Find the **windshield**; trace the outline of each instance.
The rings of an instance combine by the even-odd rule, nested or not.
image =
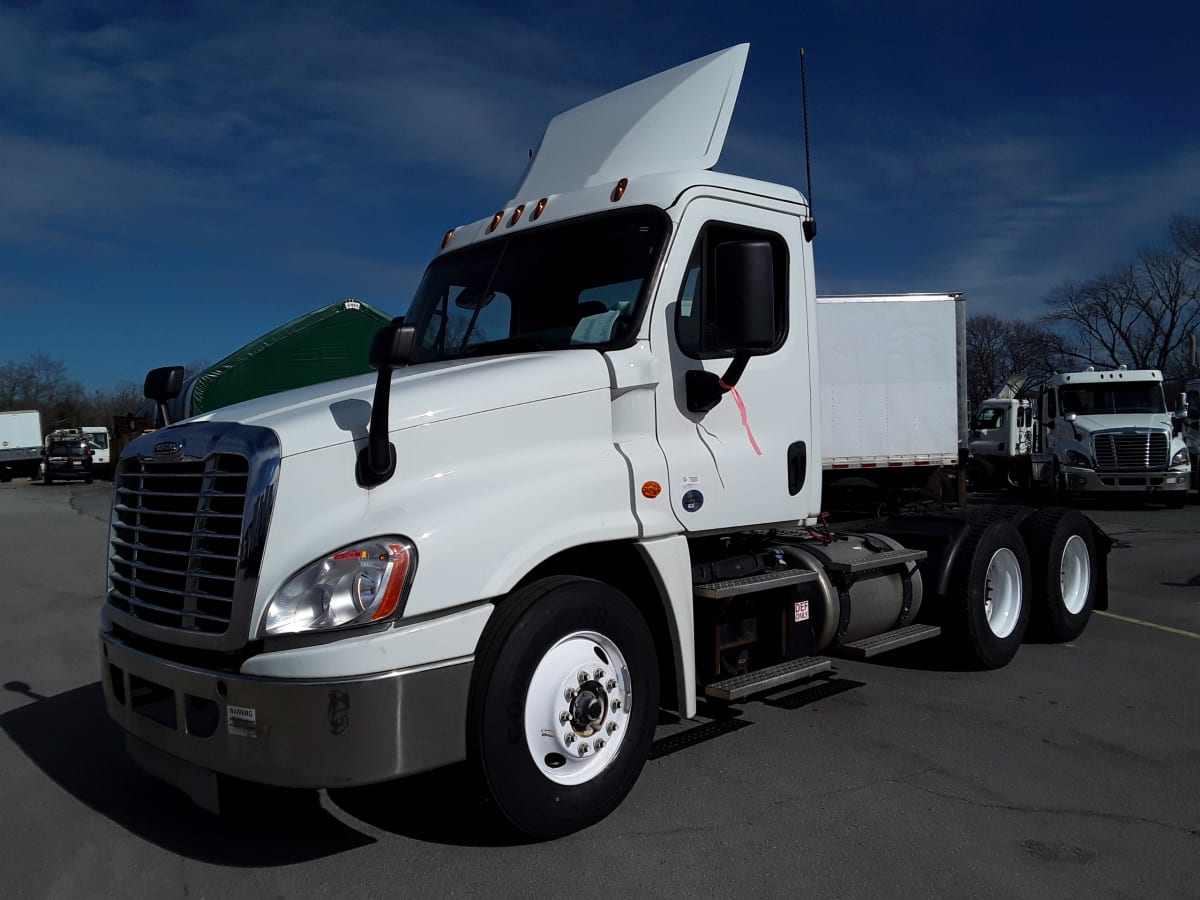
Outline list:
[[[990,407],[982,410],[978,414],[975,427],[978,429],[991,429],[1003,427],[1004,419],[1004,410],[1000,408]]]
[[[107,449],[108,445],[108,436],[106,432],[85,432],[84,436],[92,447],[99,449]]]
[[[51,443],[49,450],[49,455],[54,456],[82,457],[86,456],[87,451],[82,443],[77,442],[55,441]]]
[[[1160,382],[1106,382],[1102,383],[1073,385],[1059,388],[1060,407],[1063,414],[1072,413],[1084,415],[1155,413],[1166,413],[1165,400]]]
[[[434,260],[426,272],[405,319],[417,329],[412,361],[418,363],[454,358],[582,347],[603,347],[629,340],[639,318],[638,311],[667,235],[667,217],[658,209],[642,207],[616,214],[606,214],[484,242]]]

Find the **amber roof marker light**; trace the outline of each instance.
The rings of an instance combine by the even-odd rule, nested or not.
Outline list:
[[[548,198],[544,197],[538,201],[532,214],[531,215],[531,221],[537,220],[542,214],[545,209],[548,202]]]
[[[516,224],[520,219],[526,206],[522,204],[515,208],[509,221],[508,226],[510,227]]]
[[[611,201],[616,202],[622,198],[628,186],[628,178],[621,178],[617,183],[612,192]]]
[[[451,241],[456,229],[449,229],[445,234],[441,243],[441,249],[445,249]]]
[[[500,210],[494,215],[487,230],[489,234],[496,229],[504,218],[504,211]]]

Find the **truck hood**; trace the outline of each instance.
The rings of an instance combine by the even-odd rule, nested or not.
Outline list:
[[[489,411],[579,393],[610,388],[608,365],[599,351],[579,349],[424,364],[394,371],[391,382],[389,433]],[[271,428],[278,434],[284,457],[367,438],[376,378],[368,374],[261,397],[190,418],[179,425],[209,421],[228,421]]]
[[[1080,415],[1073,424],[1081,434],[1118,429],[1131,429],[1138,428],[1171,431],[1172,425],[1169,415],[1163,413],[1151,414]]]

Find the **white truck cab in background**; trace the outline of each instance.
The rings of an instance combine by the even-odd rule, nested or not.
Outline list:
[[[821,345],[809,205],[796,189],[715,172],[748,54],[743,44],[656,75],[554,117],[515,195],[497,211],[447,233],[404,318],[381,328],[369,351],[378,375],[319,384],[226,407],[160,429],[128,444],[115,469],[108,589],[99,632],[106,704],[139,764],[211,807],[236,779],[301,788],[364,785],[468,759],[499,814],[522,833],[546,838],[602,820],[633,787],[651,746],[660,707],[695,717],[700,696],[731,703],[830,671],[832,654],[866,656],[919,641],[985,669],[1006,665],[1031,627],[1057,641],[1075,639],[1107,598],[1107,537],[1076,510],[1014,507],[971,514],[910,515],[839,531],[823,520],[823,355],[853,348]],[[149,373],[145,392],[162,405],[182,388],[181,366]],[[889,363],[902,373],[906,349],[898,332]],[[955,302],[906,305],[951,314]]]
[[[1183,425],[1183,435],[1188,450],[1191,466],[1192,488],[1200,491],[1200,379],[1188,380],[1185,386],[1186,410]]]
[[[971,451],[982,472],[1013,487],[1042,487],[1054,493],[1140,494],[1179,509],[1186,505],[1191,479],[1182,405],[1169,412],[1159,370],[1131,370],[1123,368],[1054,374],[1032,399],[995,398],[984,401],[974,418]]]

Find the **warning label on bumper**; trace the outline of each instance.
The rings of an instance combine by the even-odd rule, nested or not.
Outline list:
[[[256,737],[256,710],[252,708],[229,705],[227,709],[227,730],[230,735],[248,737],[252,738]]]

